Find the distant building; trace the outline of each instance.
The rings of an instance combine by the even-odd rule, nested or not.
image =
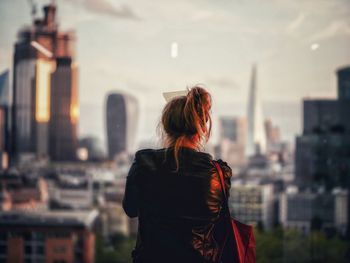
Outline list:
[[[8,167],[8,158],[10,147],[10,111],[11,107],[10,96],[9,69],[0,74],[0,170]]]
[[[231,186],[229,204],[231,211],[232,216],[239,220],[248,224],[256,225],[262,225],[264,228],[269,229],[273,226],[273,209],[274,201],[273,184],[256,184],[247,182],[233,181]]]
[[[9,74],[9,70],[5,70],[4,72],[0,73],[0,105],[3,106],[10,106],[11,102],[10,101],[10,89]]]
[[[138,115],[138,103],[135,97],[129,95],[118,93],[112,93],[107,96],[106,109],[106,121],[107,135],[108,151],[108,155],[110,159],[114,159],[118,155],[124,153],[131,153],[135,146],[135,142],[137,129]]]
[[[325,186],[328,190],[338,186],[346,188],[350,188],[350,157],[349,153],[350,145],[350,98],[346,97],[347,92],[341,89],[347,89],[346,78],[350,68],[345,68],[338,71],[338,100],[304,100],[304,117],[303,134],[296,139],[296,153],[295,157],[296,165],[296,179],[298,184],[305,187],[318,185]]]
[[[48,189],[46,181],[42,178],[32,178],[28,176],[13,174],[7,172],[3,172],[0,176],[0,211],[44,211],[48,209]]]
[[[86,209],[91,209],[93,206],[93,185],[92,176],[83,172],[71,171],[72,172],[66,171],[68,172],[58,172],[56,181],[51,181],[50,183],[52,187],[50,191],[50,204],[52,209],[77,209],[81,210]]]
[[[100,161],[105,159],[106,158],[105,153],[103,150],[102,144],[101,143],[99,139],[95,137],[85,137],[81,139],[80,138],[78,145],[79,145],[79,149],[85,149],[87,154],[86,159],[88,161]]]
[[[350,66],[337,70],[338,82],[338,98],[334,100],[329,99],[325,100],[304,100],[304,117],[303,134],[296,138],[295,168],[296,182],[302,188],[311,188],[324,187],[329,193],[334,187],[339,187],[350,190],[350,106],[349,86],[350,72]],[[350,237],[350,223],[346,234]],[[350,207],[347,207],[347,214],[350,218]]]
[[[218,158],[221,158],[228,162],[230,166],[237,167],[244,165],[246,160],[245,155],[246,130],[246,122],[244,118],[228,117],[221,117],[219,122],[219,126],[220,134],[219,141]]]
[[[57,58],[57,66],[51,77],[51,94],[49,132],[49,154],[52,160],[57,161],[71,161],[76,159],[76,153],[78,144],[77,137],[78,113],[77,75],[76,65],[72,64],[72,59],[69,57],[64,57],[60,58]]]
[[[264,125],[265,123],[265,129],[267,141],[267,146],[269,149],[269,145],[272,145],[277,143],[281,141],[280,130],[278,126],[273,125],[272,120],[270,119],[266,119]]]
[[[105,194],[104,199],[105,200],[103,205],[101,205],[100,212],[100,217],[102,220],[102,232],[105,238],[107,239],[116,235],[120,235],[128,236],[130,235],[129,222],[129,217],[125,213],[122,206],[122,200],[123,196],[118,193],[114,192],[109,192]]]
[[[61,62],[60,58],[74,58],[74,36],[73,32],[63,32],[59,31],[56,19],[56,6],[52,4],[44,6],[44,19],[34,19],[32,26],[25,27],[19,32],[17,41],[15,45],[13,75],[13,96],[11,142],[11,155],[14,159],[14,162],[18,162],[39,157],[48,157],[50,145],[49,137],[50,107],[51,102],[59,98],[52,99],[52,83],[54,86],[53,91],[57,93],[57,89],[62,89],[68,92],[72,86],[72,82],[56,78],[58,77],[67,78],[67,74],[55,75],[56,79],[52,82],[51,75],[55,70],[60,72]],[[73,90],[70,99],[72,103],[69,108],[71,116],[76,110],[74,103],[76,102],[74,91]],[[62,114],[67,115],[67,108],[61,110]],[[70,96],[66,93],[65,97],[66,99]],[[69,85],[69,87],[61,86],[63,85]]]
[[[264,153],[266,149],[266,136],[265,132],[261,100],[257,87],[257,72],[256,65],[254,65],[252,71],[252,75],[249,95],[248,96],[247,124],[247,133],[246,154],[249,156],[254,154],[258,152]]]
[[[338,96],[340,100],[350,100],[350,66],[339,69],[337,72],[338,82]]]
[[[301,192],[295,191],[282,193],[280,197],[280,221],[283,227],[297,229],[305,234],[309,233],[312,229],[327,231],[337,231],[343,234],[345,234],[348,221],[347,212],[347,204],[348,192],[343,190],[344,191],[335,191],[332,193],[323,193]]]
[[[92,228],[98,214],[96,210],[90,211],[49,211],[37,213],[33,212],[28,213],[18,212],[0,212],[0,242],[1,246],[0,255],[0,261],[8,263],[21,263],[28,262],[43,263],[72,262],[91,263],[95,262],[95,237],[92,231]]]
[[[235,117],[221,117],[219,121],[220,139],[225,139],[229,140],[238,144],[245,144],[246,140],[246,132],[247,134],[246,126],[246,122],[245,118]]]

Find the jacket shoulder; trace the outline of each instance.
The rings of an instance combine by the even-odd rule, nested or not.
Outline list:
[[[227,164],[228,163],[222,160],[223,159],[219,159],[215,161],[220,165],[220,166],[223,172],[223,174],[225,177],[226,178],[231,178],[232,176],[232,171],[231,167]]]

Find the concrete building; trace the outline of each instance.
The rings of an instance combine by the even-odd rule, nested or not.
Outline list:
[[[273,201],[274,203],[273,184],[260,184],[253,182],[246,182],[237,180],[232,182],[230,193],[229,205],[231,211],[231,215],[237,219],[245,223],[255,225],[260,225],[262,224],[265,229],[271,229],[273,222]]]
[[[96,210],[90,211],[64,211],[54,212],[50,211],[37,213],[0,212],[0,262],[11,263],[24,263],[28,262],[43,263],[71,262],[94,263],[95,239],[92,228],[98,214]]]
[[[135,147],[135,142],[137,129],[138,115],[138,104],[136,98],[130,95],[118,93],[112,93],[107,96],[106,107],[106,120],[108,151],[108,155],[110,159],[114,159],[117,155],[125,153],[128,154],[132,153]]]

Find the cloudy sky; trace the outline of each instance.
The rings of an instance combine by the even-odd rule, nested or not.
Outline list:
[[[335,69],[350,64],[350,0],[179,0],[175,1],[165,0],[120,0],[57,0],[59,25],[62,30],[75,30],[77,37],[77,60],[79,67],[79,86],[81,110],[80,135],[92,134],[104,139],[104,117],[103,112],[106,93],[113,91],[124,91],[135,95],[140,101],[140,114],[139,139],[154,138],[154,126],[164,103],[161,95],[163,91],[178,90],[197,83],[204,83],[213,94],[214,100],[214,117],[221,115],[244,115],[245,113],[251,67],[254,62],[258,64],[258,85],[264,105],[265,115],[281,126],[285,138],[292,139],[295,134],[300,132],[300,101],[305,97],[336,97]],[[0,0],[0,71],[11,67],[13,48],[18,28],[31,23],[29,0]],[[178,42],[178,58],[170,57],[170,47],[173,42]],[[36,1],[39,13],[42,5],[49,1]]]

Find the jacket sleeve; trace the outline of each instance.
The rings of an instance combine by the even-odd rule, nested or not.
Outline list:
[[[217,161],[221,168],[224,176],[225,185],[225,189],[228,197],[230,196],[231,180],[232,174],[232,170],[228,164],[222,160],[220,159],[217,160]]]
[[[139,189],[137,183],[137,174],[139,169],[138,168],[138,155],[136,152],[134,160],[130,168],[126,181],[125,191],[123,201],[123,208],[125,212],[129,217],[133,218],[138,216],[139,204]]]

